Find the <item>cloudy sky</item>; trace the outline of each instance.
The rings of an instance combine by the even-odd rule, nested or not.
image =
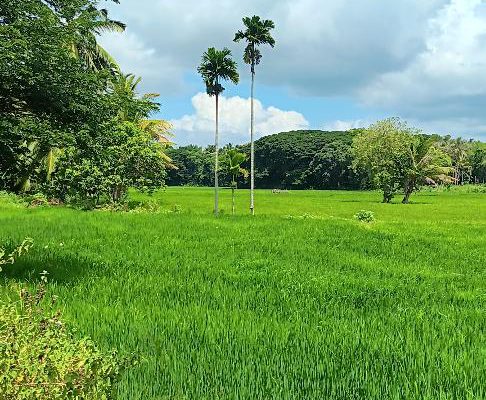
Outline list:
[[[213,142],[214,101],[204,94],[204,86],[196,71],[202,53],[209,47],[229,47],[240,64],[241,83],[236,87],[228,83],[221,105],[223,143],[240,143],[248,141],[249,121],[249,70],[241,60],[244,45],[232,43],[235,31],[242,27],[241,17],[256,14],[275,21],[276,49],[263,48],[263,60],[257,71],[256,104],[256,129],[259,136],[295,129],[324,129],[341,130],[364,126],[378,119],[389,116],[399,116],[427,131],[486,140],[486,2],[481,0],[157,0],[122,0],[120,5],[109,5],[111,17],[124,22],[129,26],[124,34],[106,34],[100,41],[119,61],[124,71],[144,77],[141,91],[161,93],[161,118],[172,120],[178,144],[194,143],[204,145]]]

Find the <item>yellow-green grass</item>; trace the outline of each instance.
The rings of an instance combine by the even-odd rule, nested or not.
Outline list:
[[[4,287],[12,280],[35,282],[44,269],[50,273],[51,290],[59,296],[66,320],[82,335],[89,335],[105,349],[116,348],[124,352],[137,352],[145,360],[127,373],[119,386],[120,399],[486,399],[486,194],[459,192],[427,192],[414,196],[412,205],[380,204],[379,192],[323,192],[311,191],[274,194],[269,191],[257,191],[257,217],[247,215],[248,191],[238,191],[238,216],[230,216],[230,191],[222,192],[222,217],[212,217],[212,189],[170,188],[151,197],[165,209],[179,209],[180,213],[138,214],[79,211],[65,208],[25,209],[0,200],[0,243],[14,243],[29,235],[35,239],[35,248],[15,266],[5,271]],[[371,225],[357,222],[352,216],[362,209],[374,211],[377,221]],[[144,200],[148,197],[131,193],[132,199]]]

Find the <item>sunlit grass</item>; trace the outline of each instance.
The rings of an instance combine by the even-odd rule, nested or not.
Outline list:
[[[238,216],[230,216],[230,192],[222,191],[222,207],[227,213],[217,219],[212,216],[212,189],[181,189],[157,193],[153,198],[165,210],[182,209],[181,213],[137,214],[79,211],[67,209],[24,209],[0,202],[0,242],[16,242],[29,235],[35,239],[35,249],[12,270],[7,272],[7,279],[35,281],[42,270],[49,270],[52,291],[60,296],[67,320],[83,335],[90,335],[103,347],[138,353],[146,360],[127,373],[119,388],[121,399],[480,399],[486,397],[486,194],[475,193],[424,193],[414,197],[412,205],[381,205],[379,192],[294,192],[275,194],[265,190],[257,193],[257,217],[248,216],[248,192],[238,191]],[[377,220],[371,224],[360,223],[352,218],[360,209],[373,211]],[[131,194],[134,200],[147,197]]]

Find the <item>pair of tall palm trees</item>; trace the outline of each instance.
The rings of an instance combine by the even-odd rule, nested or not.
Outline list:
[[[243,61],[250,66],[251,76],[251,113],[250,136],[251,150],[250,161],[251,165],[250,172],[250,211],[253,216],[255,212],[254,194],[255,182],[254,177],[255,169],[254,136],[255,115],[254,112],[254,96],[255,70],[256,66],[261,63],[262,55],[258,47],[267,44],[273,48],[275,45],[275,41],[270,32],[275,28],[274,22],[270,20],[263,20],[258,16],[242,18],[246,30],[240,30],[235,34],[234,42],[245,41],[247,45],[244,51]],[[223,50],[218,50],[213,47],[207,50],[203,55],[201,65],[197,68],[205,83],[207,94],[215,97],[216,115],[215,144],[215,199],[214,214],[219,215],[219,183],[218,178],[219,170],[219,97],[225,89],[222,85],[223,82],[228,80],[235,84],[239,84],[239,75],[237,69],[237,64],[231,57],[231,51],[225,47]]]

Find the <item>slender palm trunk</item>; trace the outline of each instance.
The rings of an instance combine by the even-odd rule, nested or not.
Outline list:
[[[214,211],[215,215],[219,215],[219,156],[219,95],[216,94],[216,118],[215,141],[215,200]]]
[[[252,72],[251,95],[251,125],[250,130],[251,148],[250,152],[251,152],[250,156],[251,160],[250,177],[250,211],[252,215],[255,215],[254,199],[255,179],[255,161],[254,130],[254,86],[255,76],[254,67],[252,67]]]
[[[232,215],[236,214],[235,213],[235,191],[236,183],[233,178],[232,187]]]

